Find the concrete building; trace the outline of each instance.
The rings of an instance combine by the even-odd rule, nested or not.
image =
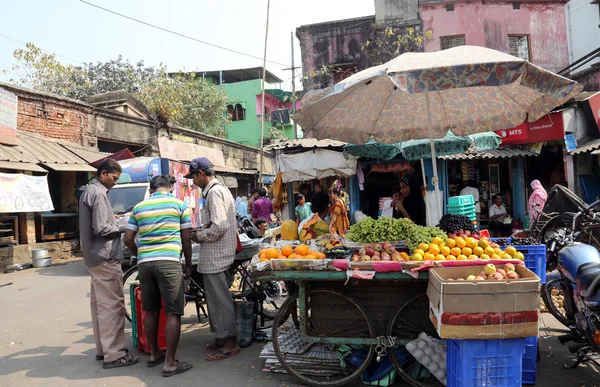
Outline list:
[[[288,139],[294,139],[293,126],[289,118],[290,111],[293,107],[292,94],[282,89],[282,80],[267,70],[265,80],[265,105],[262,109],[262,79],[263,67],[213,71],[202,71],[196,72],[196,76],[213,85],[220,85],[228,96],[230,103],[227,107],[227,113],[231,122],[225,129],[227,139],[244,145],[259,146],[261,134],[261,119],[265,119],[265,140],[271,131],[278,130]],[[277,127],[274,126],[274,122],[278,122]],[[285,122],[278,121],[279,118]],[[296,106],[300,108],[300,103]]]
[[[385,27],[392,27],[396,33],[408,28],[413,28],[417,31],[430,31],[432,39],[425,39],[424,44],[416,50],[431,52],[462,45],[484,46],[527,59],[542,67],[556,72],[567,66],[569,62],[567,47],[567,30],[565,14],[565,0],[490,1],[480,0],[411,0],[405,1],[375,0],[375,15],[354,19],[340,20],[297,27],[296,35],[300,41],[305,90],[325,87],[337,82],[351,74],[378,63],[378,59],[365,56],[362,49],[368,41],[374,41]],[[322,75],[313,77],[324,65],[333,65],[333,76],[325,80]]]
[[[588,91],[600,91],[600,0],[571,0],[566,5],[566,19],[568,39],[569,55],[569,67],[561,74],[569,77],[583,84]]]

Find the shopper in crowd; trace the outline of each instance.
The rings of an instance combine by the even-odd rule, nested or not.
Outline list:
[[[192,241],[201,244],[198,272],[202,273],[208,309],[211,332],[215,333],[215,341],[206,346],[207,350],[213,352],[205,358],[209,361],[221,360],[239,354],[240,349],[236,341],[237,332],[234,311],[234,306],[229,289],[227,270],[233,263],[237,244],[236,220],[234,204],[234,200],[228,188],[224,187],[215,177],[214,166],[206,157],[192,159],[186,178],[192,178],[195,184],[202,189],[202,195],[206,202],[201,214],[203,225],[200,229],[192,233]],[[260,199],[255,203],[255,211]]]
[[[251,190],[250,197],[248,200],[248,216],[250,217],[252,216],[253,206],[254,202],[259,199],[259,190],[255,188]]]
[[[252,218],[254,222],[259,218],[264,218],[270,221],[271,219],[271,215],[274,214],[274,210],[273,205],[271,200],[267,198],[267,192],[265,188],[259,188],[259,199],[254,202],[252,210]]]
[[[240,210],[240,212],[239,212],[241,216],[248,216],[248,198],[245,196],[244,195],[241,199]]]
[[[381,217],[397,218],[402,217],[397,215],[395,208],[396,207],[396,203],[400,198],[401,194],[399,189],[396,189],[392,195],[392,199],[384,201],[383,208],[382,207]]]
[[[303,184],[299,186],[298,191],[301,194],[305,196],[305,198],[312,198],[313,192],[311,192],[310,186],[307,184]]]
[[[480,224],[481,207],[479,201],[479,190],[475,186],[474,180],[469,180],[464,183],[464,188],[460,192],[460,196],[472,196],[475,204],[476,221],[479,226]]]
[[[171,175],[169,176],[168,177],[170,185],[170,193],[173,194],[175,193],[177,180],[176,179],[174,176]]]
[[[275,227],[271,227],[270,228],[269,223],[266,219],[262,218],[260,218],[255,222],[255,226],[259,229],[259,231],[263,237],[276,237],[281,234],[281,226]]]
[[[401,194],[395,205],[395,215],[399,218],[406,218],[421,226],[426,226],[426,207],[424,198],[421,189],[421,185],[418,178],[413,173],[400,178],[400,192]]]
[[[538,219],[539,215],[539,211],[542,211],[546,202],[547,198],[547,193],[540,181],[536,179],[532,181],[530,185],[533,191],[529,198],[528,203],[528,208],[527,208],[530,219],[530,224],[532,224]]]
[[[489,226],[492,237],[499,237],[506,236],[507,233],[510,233],[510,225],[505,225],[504,222],[508,215],[505,207],[502,203],[502,197],[500,194],[496,194],[493,199],[493,203],[490,207],[489,212]]]
[[[122,168],[116,160],[108,158],[102,162],[97,169],[96,176],[85,189],[79,201],[79,223],[80,241],[85,263],[88,268],[91,279],[90,303],[93,332],[96,349],[96,360],[103,360],[103,368],[114,368],[128,366],[138,363],[138,358],[129,354],[126,348],[125,335],[124,329],[126,312],[123,294],[121,260],[123,256],[120,234],[125,231],[125,226],[118,225],[107,196],[109,190],[115,186],[122,172]]]
[[[298,225],[304,220],[308,218],[312,214],[311,207],[311,203],[307,202],[305,196],[302,194],[298,194],[296,197],[297,206],[295,208],[295,216],[296,224]]]
[[[191,276],[191,231],[192,227],[190,211],[185,203],[170,194],[171,184],[167,176],[155,176],[150,182],[150,197],[135,206],[130,217],[125,234],[125,244],[137,259],[139,270],[138,276],[142,294],[142,307],[146,314],[144,326],[151,351],[150,359],[147,363],[147,367],[154,367],[164,362],[162,375],[168,377],[191,370],[192,365],[186,362],[176,360],[176,352],[179,341],[181,328],[181,317],[184,313],[185,298],[184,291],[184,275],[181,269],[180,257],[182,249],[185,260],[186,275]],[[158,346],[159,316],[163,300],[166,317],[166,354],[161,351]],[[136,245],[135,237],[139,232],[139,241]]]
[[[339,188],[335,187],[330,192],[331,205],[329,210],[330,222],[330,231],[331,235],[335,235],[336,233],[343,238],[345,235],[345,231],[350,229],[350,225],[346,208],[345,202],[340,198],[341,192]]]

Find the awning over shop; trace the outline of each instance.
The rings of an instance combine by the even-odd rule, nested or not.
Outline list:
[[[582,144],[577,147],[578,148],[569,153],[575,155],[589,152],[594,151],[599,148],[600,148],[600,138],[596,138],[594,139],[588,139],[587,141],[583,141]],[[597,154],[596,152],[592,152],[592,154]]]
[[[315,179],[320,179],[331,176],[349,177],[356,174],[357,157],[350,155],[345,155],[341,152],[324,149],[318,149],[305,152],[292,154],[283,154],[277,155],[277,168],[282,174],[282,178],[284,183],[296,181],[303,181]]]
[[[109,154],[104,157],[100,159],[95,160],[94,162],[90,162],[90,165],[97,167],[107,158],[111,158],[117,161],[119,161],[131,159],[135,158],[135,155],[127,148],[126,148],[111,154]]]
[[[108,157],[111,154],[103,152],[95,151],[88,148],[87,149],[82,147],[68,144],[61,142],[59,144],[66,149],[89,163],[92,163],[98,160]]]
[[[332,140],[319,140],[312,138],[303,138],[305,139],[289,140],[272,144],[264,147],[265,151],[299,148],[340,148],[347,144],[344,142]]]
[[[189,162],[197,157],[207,157],[212,162],[215,167],[225,167],[226,165],[223,154],[221,150],[211,148],[195,144],[171,140],[166,137],[160,137],[158,141],[161,157],[176,161]]]
[[[248,170],[225,166],[216,166],[216,164],[214,168],[217,173],[220,173],[240,174],[249,175],[253,175],[258,173],[258,171],[253,169]]]
[[[0,145],[0,161],[4,164],[0,167],[21,170],[25,170],[41,172],[47,172],[47,170],[40,167],[39,165],[45,166],[57,171],[87,171],[94,172],[96,169],[90,166],[87,161],[68,150],[57,141],[27,133],[17,132],[17,146]]]
[[[217,180],[221,182],[225,187],[230,188],[238,188],[238,183],[237,179],[231,176],[228,176],[216,175]]]
[[[499,159],[517,157],[536,157],[540,155],[535,151],[530,149],[508,148],[498,148],[500,149],[495,149],[480,151],[466,152],[462,154],[443,156],[439,157],[440,159],[449,160],[466,160],[489,159]]]

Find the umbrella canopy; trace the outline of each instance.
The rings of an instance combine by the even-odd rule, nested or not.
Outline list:
[[[382,160],[391,160],[398,154],[401,152],[401,143],[386,144],[378,143],[374,139],[370,139],[367,143],[362,145],[356,144],[346,144],[344,147],[344,151],[356,157],[365,157]]]
[[[476,151],[490,150],[499,148],[501,141],[501,137],[493,132],[486,132],[482,133],[478,133],[466,136],[472,141]]]
[[[390,144],[411,139],[430,138],[442,138],[450,128],[457,135],[462,136],[479,132],[494,131],[518,126],[526,120],[533,122],[582,91],[582,86],[573,81],[550,72],[519,58],[483,47],[463,46],[432,53],[405,53],[387,63],[364,70],[323,91],[309,94],[302,108],[293,117],[306,133],[312,131],[316,138],[327,138],[359,144],[364,144],[372,138],[377,142]]]

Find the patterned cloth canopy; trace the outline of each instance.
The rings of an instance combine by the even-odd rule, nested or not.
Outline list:
[[[581,92],[582,85],[543,69],[524,60],[501,52],[481,47],[461,46],[437,52],[427,53],[405,53],[387,63],[364,70],[325,90],[308,94],[303,107],[293,117],[306,133],[313,132],[317,139],[327,138],[359,144],[364,144],[372,138],[377,142],[389,144],[412,139],[441,138],[450,130],[458,136],[516,127],[526,120],[533,122]]]
[[[457,136],[449,131],[442,139],[434,139],[435,156],[445,156],[466,153],[470,148],[474,151],[496,149],[500,146],[501,140],[500,136],[493,132],[487,132],[466,136]],[[430,139],[421,139],[417,140],[410,140],[402,143],[401,149],[403,158],[412,161],[432,158],[430,143]]]
[[[390,160],[392,159],[401,152],[401,143],[386,144],[378,143],[374,139],[370,139],[367,143],[362,145],[356,144],[346,144],[344,147],[344,151],[352,155],[359,157],[364,157],[382,160]]]

